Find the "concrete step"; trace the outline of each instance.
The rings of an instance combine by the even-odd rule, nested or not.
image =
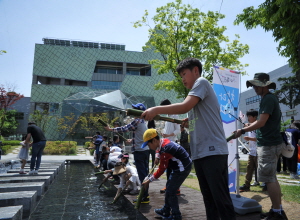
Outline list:
[[[0,184],[9,183],[14,183],[31,182],[45,182],[45,185],[46,189],[47,189],[50,183],[50,176],[42,176],[36,175],[32,176],[26,175],[25,176],[17,177],[0,177]]]
[[[22,220],[23,212],[23,206],[21,205],[17,206],[14,206],[0,207],[0,220]]]
[[[36,191],[37,193],[38,199],[44,194],[45,190],[45,183],[43,182],[29,182],[27,183],[8,183],[0,184],[0,193],[7,192],[27,191]],[[0,219],[1,220],[1,217]]]
[[[37,199],[37,192],[35,191],[21,191],[17,192],[14,192],[0,193],[0,207],[13,206],[19,205],[23,205],[23,217],[28,217],[33,210],[36,205]]]
[[[0,174],[0,178],[5,177],[25,177],[29,176],[28,172],[27,174],[11,173],[6,173],[4,174]],[[35,176],[50,176],[50,182],[51,184],[54,179],[55,177],[56,176],[54,172],[39,172],[38,175]]]
[[[40,168],[38,172],[40,173],[38,174],[40,174],[44,172],[54,172],[55,175],[58,174],[58,168]],[[6,173],[19,173],[19,169],[15,169],[14,170],[10,170]],[[27,174],[30,170],[29,168],[26,168],[24,169]]]

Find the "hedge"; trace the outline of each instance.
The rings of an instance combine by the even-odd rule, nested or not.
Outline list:
[[[2,155],[8,154],[7,153],[7,152],[10,148],[11,150],[11,145],[5,145],[1,147],[2,151]]]
[[[19,146],[20,146],[20,142],[22,141],[14,140],[8,140],[6,141],[2,141],[3,146],[4,145]]]
[[[73,141],[47,141],[46,146],[43,152],[44,155],[65,155],[76,154],[76,150],[77,142]]]
[[[95,145],[91,142],[85,142],[85,143],[84,147],[87,148],[92,147]],[[90,155],[93,155],[95,150],[96,149],[89,149],[90,153]]]

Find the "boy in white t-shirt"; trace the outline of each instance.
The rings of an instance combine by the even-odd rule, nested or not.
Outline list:
[[[247,170],[245,178],[245,183],[244,185],[240,187],[240,192],[249,191],[250,191],[251,181],[252,181],[253,171],[255,174],[255,185],[259,185],[258,181],[257,180],[257,147],[256,140],[257,142],[256,136],[256,132],[254,131],[250,131],[249,133],[248,131],[248,136],[244,136],[244,140],[249,141],[249,148],[250,152],[249,153],[247,166],[246,170]],[[257,120],[258,113],[259,112],[253,109],[251,109],[246,113],[249,124],[245,126],[247,126]]]

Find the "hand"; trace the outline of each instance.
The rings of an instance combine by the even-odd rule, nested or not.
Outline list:
[[[160,160],[159,158],[155,158],[154,164],[157,165],[159,164]]]
[[[104,130],[111,131],[111,128],[108,126],[103,128],[106,129]]]
[[[161,135],[165,138],[169,137],[171,136],[167,134],[163,134]]]
[[[239,130],[232,132],[235,133],[235,139],[241,136],[242,134],[242,133],[241,129],[237,129]]]
[[[181,121],[183,121],[181,125],[182,126],[186,128],[189,128],[188,119],[189,118],[186,118]]]
[[[145,181],[141,184],[145,186],[145,188],[147,188],[149,187],[150,180],[147,180]]]
[[[157,114],[156,107],[151,107],[153,108],[150,108],[144,111],[140,117],[140,118],[144,119],[148,121],[152,120]]]
[[[246,136],[243,138],[247,141],[251,140],[250,139],[250,137]]]
[[[126,139],[128,140],[125,142],[130,143],[132,142],[132,139]]]

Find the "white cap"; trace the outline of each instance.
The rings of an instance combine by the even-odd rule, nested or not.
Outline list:
[[[287,158],[291,158],[293,156],[295,148],[293,145],[289,144],[287,146],[285,143],[282,149],[282,155]]]

